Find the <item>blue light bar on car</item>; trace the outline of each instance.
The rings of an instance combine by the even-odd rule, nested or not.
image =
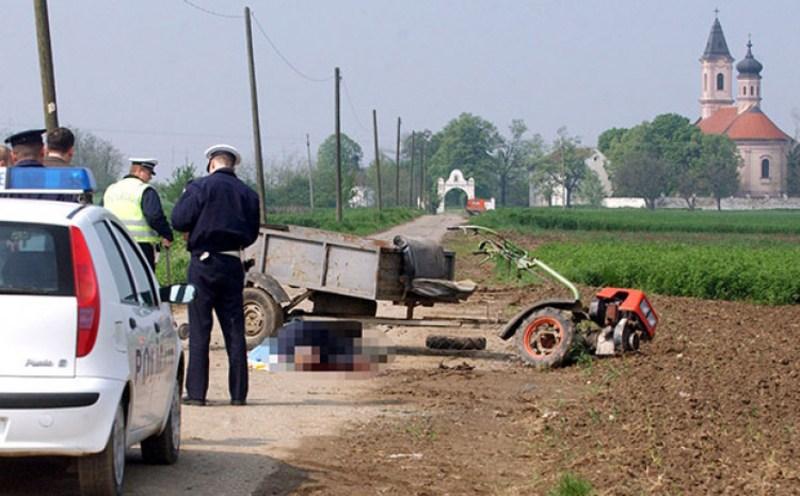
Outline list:
[[[8,168],[0,168],[0,190],[7,194],[20,193],[90,193],[96,189],[96,183],[90,170],[82,167],[12,167]]]

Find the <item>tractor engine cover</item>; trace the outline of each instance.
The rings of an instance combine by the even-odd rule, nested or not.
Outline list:
[[[635,321],[642,326],[642,338],[651,339],[654,335],[659,319],[657,314],[644,293],[640,290],[621,288],[603,288],[594,297],[589,308],[589,318],[603,328],[608,326],[617,327],[622,318]],[[635,346],[638,347],[638,340]]]

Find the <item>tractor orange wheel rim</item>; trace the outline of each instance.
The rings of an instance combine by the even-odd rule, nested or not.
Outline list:
[[[539,358],[551,355],[564,339],[564,330],[562,324],[555,318],[546,316],[537,318],[525,328],[523,336],[524,351],[533,357]]]

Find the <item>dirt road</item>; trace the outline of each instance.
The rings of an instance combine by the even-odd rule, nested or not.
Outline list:
[[[404,414],[403,399],[371,399],[379,379],[355,380],[332,379],[323,375],[279,374],[251,370],[248,407],[229,407],[227,392],[227,364],[219,331],[215,330],[212,342],[209,407],[183,407],[182,452],[178,464],[168,467],[142,465],[138,449],[130,452],[126,484],[126,495],[184,495],[203,496],[265,494],[287,494],[312,477],[306,468],[301,469],[283,461],[306,440],[334,435],[344,426],[350,426],[379,416]],[[59,461],[0,461],[0,491],[4,494],[77,494],[74,468]],[[442,216],[424,216],[410,223],[378,235],[382,239],[390,239],[399,234],[439,240],[445,233],[445,227],[463,222],[459,215]],[[412,340],[418,344],[424,343],[424,334]],[[398,329],[402,341],[409,331]],[[393,314],[395,309],[382,306],[381,310]]]

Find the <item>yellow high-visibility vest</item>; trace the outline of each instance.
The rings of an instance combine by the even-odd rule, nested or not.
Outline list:
[[[141,206],[142,197],[145,191],[151,186],[135,177],[127,177],[113,184],[106,189],[103,202],[105,207],[117,216],[132,235],[135,241],[141,243],[157,243],[160,239],[159,234],[148,225]]]

